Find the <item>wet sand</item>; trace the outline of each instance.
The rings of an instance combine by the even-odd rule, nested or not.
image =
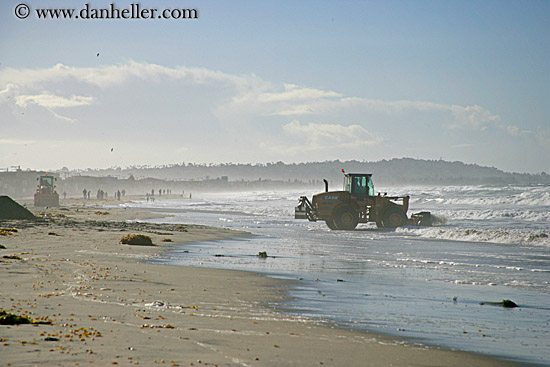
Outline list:
[[[245,272],[150,264],[144,260],[162,253],[165,239],[178,243],[246,236],[245,232],[192,225],[169,225],[125,222],[129,220],[152,218],[155,214],[142,210],[93,207],[98,202],[73,199],[62,201],[63,208],[48,210],[36,210],[29,206],[33,212],[49,214],[38,221],[2,221],[0,227],[15,227],[18,231],[0,238],[0,243],[7,248],[0,250],[0,309],[39,320],[50,320],[52,325],[0,325],[0,365],[22,366],[129,365],[163,366],[429,366],[507,366],[512,364],[472,354],[421,347],[380,336],[336,328],[329,325],[283,314],[275,310],[275,303],[284,300],[289,282]],[[122,245],[118,242],[125,234],[144,234],[150,236],[157,246]]]

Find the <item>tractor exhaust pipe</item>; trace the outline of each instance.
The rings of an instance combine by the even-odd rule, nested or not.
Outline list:
[[[325,192],[326,192],[330,191],[328,189],[328,181],[325,179],[323,179],[325,186]]]

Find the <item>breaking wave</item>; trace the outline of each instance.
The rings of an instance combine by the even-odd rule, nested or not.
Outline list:
[[[517,220],[532,222],[545,222],[550,223],[550,211],[543,209],[524,210],[518,209],[457,209],[453,210],[442,210],[438,211],[439,215],[440,215],[448,220]]]
[[[544,246],[550,248],[550,230],[505,229],[501,228],[484,229],[446,227],[434,227],[416,228],[404,227],[396,230],[405,234],[412,235],[424,238],[471,242],[483,242],[504,244],[517,245]]]
[[[410,188],[411,198],[411,203],[424,204],[440,206],[459,206],[484,207],[499,206],[512,208],[517,207],[550,206],[550,188],[546,186],[534,187],[497,187],[465,186],[463,187],[418,188]]]

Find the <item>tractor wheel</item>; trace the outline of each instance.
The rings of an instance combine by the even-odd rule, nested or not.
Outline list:
[[[328,229],[334,230],[338,230],[338,229],[335,224],[333,219],[330,219],[325,221],[326,225],[330,228]]]
[[[334,224],[336,227],[336,229],[343,230],[351,230],[355,229],[358,223],[358,217],[356,211],[349,207],[345,207],[338,210],[334,216]]]
[[[397,207],[389,208],[383,213],[382,223],[383,227],[388,228],[396,228],[405,225],[407,222],[407,217],[405,213],[401,208]]]

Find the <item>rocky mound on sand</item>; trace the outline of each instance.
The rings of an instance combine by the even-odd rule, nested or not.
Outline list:
[[[8,196],[0,196],[0,219],[35,219],[36,217],[28,210],[16,202]]]

